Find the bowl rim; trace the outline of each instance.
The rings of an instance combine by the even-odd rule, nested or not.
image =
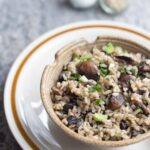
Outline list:
[[[93,139],[91,139],[87,137],[80,135],[77,133],[73,131],[65,125],[62,122],[56,114],[52,106],[53,105],[48,105],[48,101],[46,93],[44,88],[47,81],[46,79],[49,73],[49,69],[50,71],[51,67],[54,67],[58,62],[59,64],[59,60],[60,54],[59,56],[60,51],[63,51],[67,46],[67,48],[72,46],[76,43],[74,42],[67,44],[66,46],[59,50],[58,51],[55,56],[55,60],[53,64],[51,65],[47,65],[44,70],[41,78],[40,91],[41,96],[43,104],[49,116],[55,123],[58,127],[59,127],[66,133],[70,136],[78,140],[88,144],[100,146],[107,147],[117,147],[124,146],[136,143],[144,140],[150,137],[150,131],[146,133],[140,135],[131,139],[127,139],[119,141],[100,141]],[[100,38],[113,39],[118,40],[126,42],[124,43],[128,42],[133,45],[138,46],[143,49],[144,49],[149,52],[150,52],[150,49],[149,49],[143,45],[138,43],[138,42],[133,41],[130,39],[120,37],[106,36],[100,36]],[[52,101],[50,97],[50,90],[49,93],[49,99],[51,102],[52,104]]]

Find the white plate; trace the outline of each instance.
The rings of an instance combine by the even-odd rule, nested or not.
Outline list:
[[[42,36],[36,40],[25,49],[18,58],[15,62],[8,76],[5,88],[4,99],[4,103],[6,116],[11,130],[16,139],[22,148],[27,150],[30,149],[38,149],[61,150],[94,150],[101,149],[92,146],[86,145],[69,137],[56,127],[53,123],[49,118],[43,106],[40,95],[40,79],[45,65],[53,62],[55,53],[62,47],[70,42],[83,38],[87,39],[89,41],[94,41],[97,36],[102,35],[109,36],[109,35],[125,37],[129,38],[132,40],[140,43],[147,47],[150,47],[150,34],[140,29],[123,24],[105,21],[91,21],[89,22],[83,22],[71,24],[54,30]],[[139,150],[148,150],[150,146],[150,139],[127,147],[116,148],[118,150],[130,150],[134,149]],[[113,150],[114,148],[108,148]]]

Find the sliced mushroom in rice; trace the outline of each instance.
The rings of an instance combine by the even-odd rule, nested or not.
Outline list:
[[[110,97],[107,104],[109,109],[114,110],[115,110],[121,107],[125,101],[125,99],[123,95],[120,94],[116,96],[112,95]]]
[[[123,61],[129,64],[133,64],[134,62],[134,61],[131,57],[122,55],[120,56],[114,56],[121,61]]]
[[[128,88],[126,89],[131,90],[130,82],[131,78],[131,76],[125,73],[122,73],[119,78],[118,80],[120,85],[124,88]]]
[[[99,79],[98,70],[98,68],[96,64],[94,63],[96,62],[90,61],[85,61],[83,62],[82,62],[77,65],[77,69],[78,71],[81,75],[85,75],[88,79],[92,79],[97,80]]]
[[[139,65],[138,70],[139,68],[139,74],[142,74],[148,72],[150,73],[150,66],[144,62],[141,62]]]
[[[137,106],[142,109],[145,115],[146,115],[150,114],[150,110],[140,101],[135,99],[133,101],[132,99],[132,104],[136,105]]]

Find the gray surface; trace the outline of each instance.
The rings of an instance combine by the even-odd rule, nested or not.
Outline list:
[[[6,77],[11,66],[14,61],[18,55],[24,48],[26,46],[36,38],[43,33],[47,32],[47,31],[59,26],[76,21],[97,19],[100,20],[104,19],[120,21],[138,26],[150,31],[150,9],[149,11],[150,4],[150,0],[130,0],[131,5],[124,13],[117,16],[109,16],[103,13],[98,7],[98,5],[94,7],[87,10],[81,11],[73,9],[63,0],[0,0],[0,85],[0,144],[0,150],[6,150],[4,149],[15,150],[20,149],[20,148],[10,132],[4,115],[3,102],[3,91]]]

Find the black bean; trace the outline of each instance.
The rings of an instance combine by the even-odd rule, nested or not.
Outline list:
[[[81,118],[78,118],[74,116],[70,116],[67,118],[68,124],[69,125],[76,125],[78,128],[81,124]]]
[[[72,107],[76,104],[69,102],[67,103],[63,106],[63,111],[67,113],[68,113],[68,110],[74,108]]]
[[[141,96],[142,95],[145,93],[145,90],[138,90],[138,92]]]
[[[75,98],[76,97],[72,98],[74,97],[70,97],[70,102],[77,106],[78,105],[77,102],[77,97]]]
[[[81,117],[84,121],[86,117],[86,114],[87,116],[90,111],[91,113],[91,110],[90,110],[88,111],[87,111],[83,113],[81,113]]]
[[[114,96],[112,95],[109,99],[107,106],[108,104],[108,108],[112,109],[113,110],[117,109],[121,107],[125,101],[124,96],[120,94],[116,96]]]
[[[121,120],[120,124],[120,128],[121,130],[125,130],[128,129],[129,125],[129,122],[125,120]]]
[[[67,118],[68,124],[69,125],[76,124],[77,122],[77,118],[74,116],[70,116]]]
[[[77,105],[77,101],[79,98],[79,96],[78,96],[73,93],[71,93],[70,91],[66,94],[69,95],[70,102],[75,104],[76,105]]]
[[[60,82],[64,81],[63,74],[62,72],[59,76],[58,82],[59,81]]]

